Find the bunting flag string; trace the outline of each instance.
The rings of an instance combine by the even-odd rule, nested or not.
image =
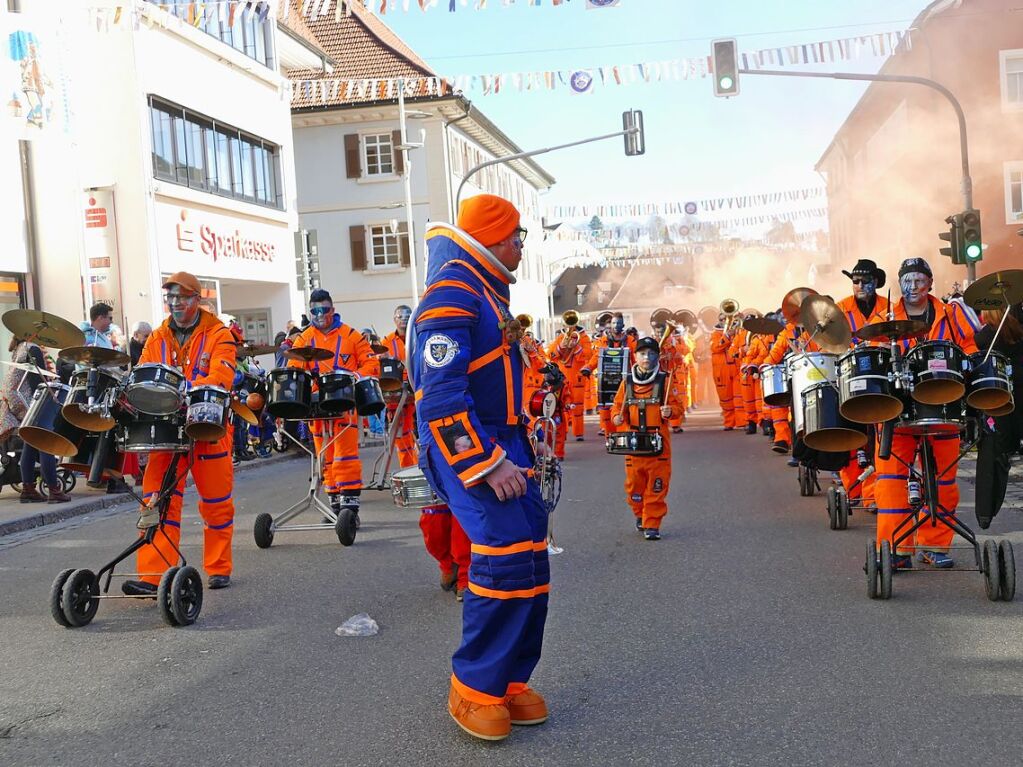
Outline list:
[[[84,8],[88,16],[89,26],[99,32],[131,29],[138,30],[142,25],[168,27],[171,23],[181,27],[185,25],[200,28],[207,24],[219,22],[232,27],[239,23],[265,23],[268,19],[287,18],[289,0],[197,0],[170,2],[156,2],[133,0],[129,3],[103,6],[91,6]]]
[[[596,216],[600,217],[621,218],[655,215],[680,216],[750,208],[758,208],[819,199],[826,196],[826,189],[822,187],[807,187],[792,189],[694,200],[645,203],[607,203],[551,206],[548,213],[555,219],[566,219]]]

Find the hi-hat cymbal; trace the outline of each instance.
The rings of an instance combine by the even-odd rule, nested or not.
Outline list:
[[[289,359],[298,360],[303,362],[320,361],[330,359],[335,355],[328,350],[315,347],[301,347],[291,349],[285,352],[284,356]]]
[[[106,366],[118,366],[130,364],[131,360],[130,356],[117,350],[93,346],[77,346],[63,349],[58,355],[60,359],[80,364],[99,367]]]
[[[18,309],[5,312],[2,317],[3,324],[18,338],[31,341],[40,345],[58,349],[66,347],[85,345],[85,334],[73,323],[56,315],[36,310]]]
[[[378,343],[371,343],[371,350],[376,354],[388,354],[390,350],[385,345]]]
[[[815,294],[805,297],[801,304],[800,315],[801,323],[817,345],[828,352],[837,354],[849,349],[852,333],[851,328],[844,312],[829,297]]]
[[[800,314],[800,308],[805,298],[809,296],[818,294],[817,290],[807,287],[797,287],[785,294],[782,303],[782,313],[789,322],[795,323],[799,320]]]
[[[964,294],[964,301],[976,311],[993,310],[1009,305],[1023,303],[1023,270],[1016,269],[999,271],[979,278],[967,288]]]
[[[45,368],[39,368],[34,365],[26,363],[16,363],[5,360],[0,360],[0,363],[29,373],[33,373],[44,377],[57,378],[57,374],[54,373]]]
[[[743,321],[743,328],[752,333],[759,335],[777,335],[784,328],[783,324],[771,319],[760,317],[752,317]]]
[[[866,325],[856,331],[856,337],[863,341],[882,341],[886,342],[913,339],[926,334],[928,330],[928,326],[925,322],[917,320],[893,320],[885,322]]]
[[[275,354],[277,350],[276,347],[269,345],[259,345],[246,343],[237,346],[237,356],[241,357],[258,356],[269,354]]]

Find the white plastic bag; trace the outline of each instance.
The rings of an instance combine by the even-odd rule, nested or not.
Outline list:
[[[372,636],[377,634],[379,630],[378,624],[367,613],[361,613],[351,617],[335,630],[335,634],[339,636]]]

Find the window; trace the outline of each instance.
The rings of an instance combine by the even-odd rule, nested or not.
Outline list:
[[[1006,50],[1000,52],[1000,68],[1002,101],[1003,109],[1010,110],[1023,110],[1023,50]]]
[[[1005,189],[1006,223],[1013,224],[1023,220],[1023,161],[1007,162],[1004,167]]]
[[[280,150],[276,145],[184,109],[150,97],[150,114],[153,150],[153,171],[155,177],[196,189],[245,200],[269,207],[282,208]]]
[[[365,168],[365,174],[369,176],[390,175],[394,173],[393,156],[393,151],[390,133],[363,135],[363,140]]]
[[[370,226],[369,230],[370,238],[370,269],[379,269],[395,268],[400,266],[400,250],[398,236],[392,233],[389,226]]]
[[[270,41],[272,22],[269,17],[269,2],[255,2],[251,4],[244,2],[197,2],[193,0],[148,0],[174,15],[271,69],[275,69]]]

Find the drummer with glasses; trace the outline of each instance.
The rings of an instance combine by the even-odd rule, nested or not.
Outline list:
[[[933,454],[937,473],[939,516],[953,517],[959,502],[957,477],[960,436],[958,431],[926,436],[915,436],[895,427],[890,458],[876,461],[877,477],[875,493],[878,507],[876,540],[878,547],[884,539],[891,541],[897,527],[913,512],[910,505],[910,477],[909,466],[913,465],[920,440],[928,440]],[[959,304],[945,304],[932,295],[933,273],[927,261],[921,258],[911,258],[902,262],[899,271],[899,285],[903,297],[891,308],[894,320],[920,320],[929,328],[921,340],[949,341],[968,355],[977,351],[973,327]],[[893,566],[897,569],[913,568],[912,554],[916,553],[918,561],[939,568],[951,568],[955,563],[948,553],[954,533],[948,526],[925,524],[916,531],[915,540],[904,540],[894,552]],[[912,339],[899,342],[906,352],[918,343]]]
[[[217,442],[195,441],[188,457],[180,454],[174,470],[180,478],[170,500],[165,523],[152,542],[142,547],[137,554],[140,579],[125,581],[121,588],[128,595],[155,595],[162,572],[178,562],[177,548],[180,537],[181,514],[187,473],[185,469],[189,458],[194,458],[190,471],[199,497],[198,509],[204,523],[204,565],[210,590],[229,587],[232,570],[232,545],[234,514],[231,448],[232,435],[229,431]],[[212,313],[201,307],[201,285],[195,275],[178,271],[163,282],[164,300],[170,314],[148,337],[139,360],[140,365],[159,363],[179,370],[184,374],[187,387],[214,386],[230,391],[236,368],[236,347],[230,330]],[[167,451],[150,452],[143,478],[143,498],[148,501],[157,497],[175,454]],[[157,510],[150,506],[144,506],[138,524],[139,529],[154,527],[160,522]]]

